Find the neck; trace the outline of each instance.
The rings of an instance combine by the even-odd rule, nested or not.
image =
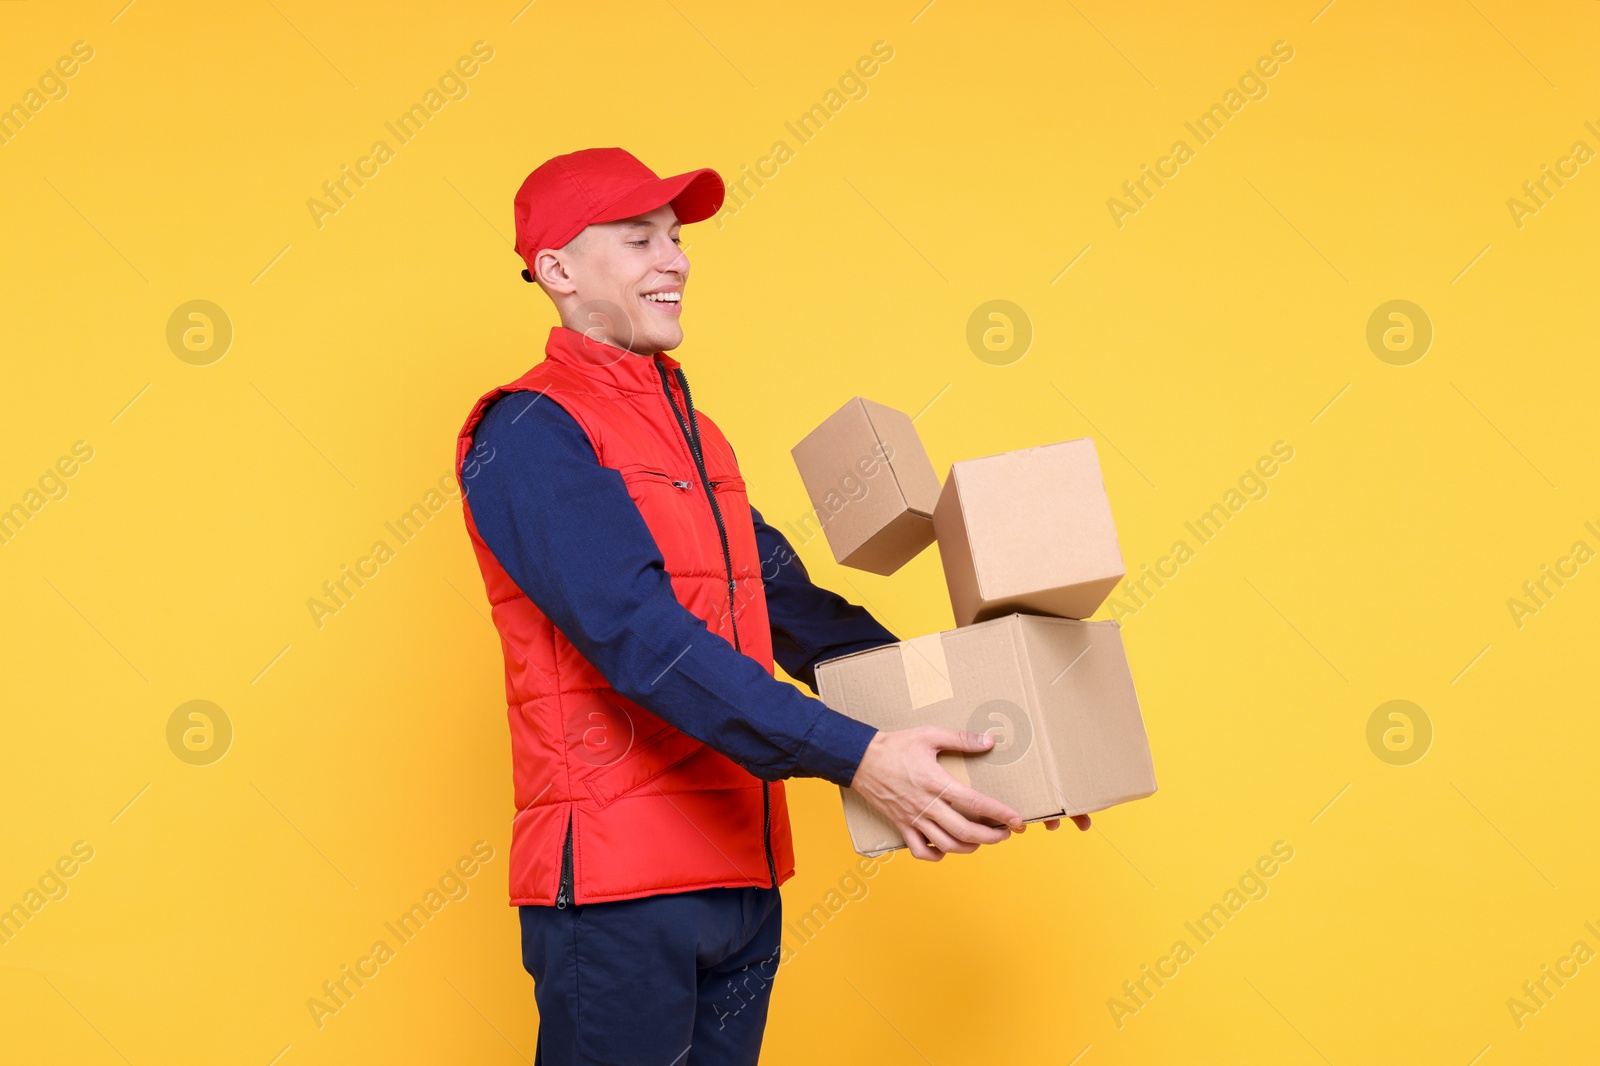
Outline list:
[[[591,343],[602,344],[642,358],[652,358],[660,349],[653,346],[643,350],[636,344],[627,344],[620,341],[607,330],[592,323],[585,323],[562,316],[562,326],[585,337]]]

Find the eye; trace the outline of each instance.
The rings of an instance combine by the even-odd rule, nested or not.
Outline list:
[[[639,240],[627,242],[632,246],[645,247],[649,242],[647,238],[643,240]]]

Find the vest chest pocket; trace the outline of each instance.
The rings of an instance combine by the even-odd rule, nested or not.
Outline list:
[[[735,526],[749,524],[749,505],[746,484],[742,476],[734,474],[721,477],[711,476],[710,481],[720,510],[726,523],[731,523]]]
[[[616,468],[632,492],[637,488],[649,486],[669,488],[687,494],[702,492],[697,471],[681,474],[659,470],[648,465],[634,463]],[[738,474],[719,476],[712,475],[709,479],[719,501],[730,496],[746,497],[747,488],[744,479]]]
[[[641,499],[642,494],[659,491],[687,497],[696,487],[694,480],[686,476],[656,469],[644,464],[627,464],[617,469],[636,502]]]
[[[737,471],[719,476],[713,473],[709,478],[719,507],[726,521],[736,526],[748,525],[750,520],[750,506],[748,498],[746,482]]]
[[[750,527],[749,505],[745,480],[735,471],[719,475],[708,471],[716,509],[714,513],[697,469],[684,472],[660,469],[650,464],[633,463],[618,468],[632,499],[649,520],[651,515],[686,522],[685,530],[692,529],[696,550],[690,555],[679,556],[679,564],[721,572],[724,565],[721,549],[721,538],[715,520],[719,513],[737,559],[741,542],[750,535],[741,531]]]

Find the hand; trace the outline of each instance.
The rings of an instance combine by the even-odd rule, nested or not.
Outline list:
[[[1020,815],[1011,808],[959,782],[936,763],[939,750],[982,752],[991,749],[995,739],[987,734],[928,727],[879,732],[871,739],[850,786],[894,824],[915,858],[938,862],[947,852],[970,853],[981,844],[999,843],[1024,826]],[[1005,824],[996,828],[976,819],[985,817]]]
[[[1091,820],[1089,815],[1075,815],[1069,817],[1081,831],[1087,831],[1091,826]],[[1047,819],[1044,823],[1046,829],[1053,831],[1060,827],[1061,819]],[[1020,832],[1025,830],[1025,826],[1016,830]]]

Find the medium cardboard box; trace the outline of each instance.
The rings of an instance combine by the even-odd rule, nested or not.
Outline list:
[[[942,753],[938,760],[952,775],[1015,809],[1028,822],[1092,812],[1155,793],[1156,785],[1148,742],[1118,624],[1014,613],[997,619],[830,659],[816,666],[819,695],[828,706],[885,731],[925,725],[994,733],[997,746],[981,754]],[[851,789],[841,789],[847,825],[856,851],[870,856],[906,846],[894,826]]]
[[[856,396],[793,447],[792,455],[837,562],[881,575],[890,575],[934,542],[932,514],[941,492],[938,477],[907,414]]]
[[[1079,619],[1090,617],[1126,574],[1094,443],[1084,438],[954,463],[934,511],[933,521],[957,627],[1019,611]]]

